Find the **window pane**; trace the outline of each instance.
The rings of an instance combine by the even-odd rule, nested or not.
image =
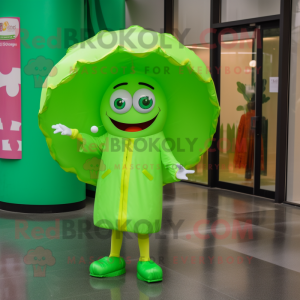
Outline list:
[[[263,30],[263,86],[262,109],[262,145],[261,149],[262,153],[261,158],[262,163],[261,168],[261,176],[260,189],[266,190],[275,191],[276,160],[276,150],[277,128],[277,111],[278,95],[279,47],[279,28],[273,28]]]
[[[221,22],[235,21],[238,20],[253,18],[268,16],[273,15],[280,14],[280,0],[250,0],[252,1],[246,0],[221,0]]]
[[[300,204],[300,185],[299,181],[300,175],[300,99],[300,87],[299,83],[300,77],[300,1],[293,0],[292,15],[292,21],[291,56],[290,79],[289,115],[289,124],[288,147],[288,161],[287,184],[287,201]]]
[[[174,36],[177,37],[180,42],[185,45],[198,44],[204,44],[210,42],[209,38],[210,18],[210,1],[206,0],[205,1],[193,0],[174,0]]]
[[[220,120],[220,138],[218,143],[219,155],[219,180],[223,182],[251,187],[254,185],[254,138],[253,119],[256,115],[255,106],[256,54],[256,41],[254,32],[249,32],[245,34],[237,34],[233,41],[231,34],[222,35],[221,50],[221,66],[220,75],[221,79],[220,96],[221,109]]]
[[[208,184],[208,152],[207,152],[202,155],[200,162],[193,168],[191,169],[195,170],[195,173],[188,176],[189,177],[189,181],[204,184]],[[193,51],[194,51],[197,56],[204,62],[207,67],[208,68],[209,68],[210,62],[210,55],[209,44],[201,44],[195,45],[196,44],[187,46],[189,48]]]
[[[158,0],[144,1],[146,0],[125,0],[126,17],[125,15],[126,21],[126,28],[127,28],[133,25],[138,25],[144,28],[159,32],[164,32],[164,1]]]
[[[200,57],[207,67],[209,67],[210,54],[209,45],[210,11],[210,1],[188,0],[174,0],[174,29],[173,34],[180,42],[195,52],[196,55]],[[188,176],[190,181],[204,184],[208,184],[208,152],[202,155],[201,160],[198,165],[194,166],[195,173]]]

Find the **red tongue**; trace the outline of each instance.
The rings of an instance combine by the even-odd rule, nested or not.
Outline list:
[[[143,130],[139,127],[135,126],[130,126],[132,127],[129,127],[124,131],[129,132],[135,132]]]

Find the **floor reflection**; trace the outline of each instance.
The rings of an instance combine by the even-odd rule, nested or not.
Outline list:
[[[121,254],[126,260],[126,274],[115,278],[93,278],[89,276],[89,266],[91,262],[108,254],[110,249],[110,230],[96,228],[93,224],[93,199],[88,200],[86,208],[79,211],[60,214],[23,214],[0,211],[0,299],[128,299],[284,299],[299,299],[300,261],[297,256],[300,251],[300,208],[277,204],[262,198],[216,189],[211,189],[187,183],[178,183],[164,187],[163,220],[161,232],[150,236],[151,258],[161,265],[164,275],[163,283],[148,284],[136,279],[136,266],[139,256],[137,237],[132,233],[125,234]]]

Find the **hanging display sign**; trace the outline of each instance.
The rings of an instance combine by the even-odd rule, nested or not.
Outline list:
[[[269,92],[272,93],[278,93],[279,81],[279,77],[270,77]]]
[[[20,57],[20,19],[8,17],[6,18],[0,18],[0,158],[5,159],[22,159],[22,145],[21,122],[21,90]]]

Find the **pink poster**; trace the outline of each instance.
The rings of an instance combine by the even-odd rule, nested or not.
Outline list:
[[[21,91],[20,58],[20,19],[7,17],[8,18],[0,18],[0,158],[5,159],[22,159],[22,145],[21,122]]]

